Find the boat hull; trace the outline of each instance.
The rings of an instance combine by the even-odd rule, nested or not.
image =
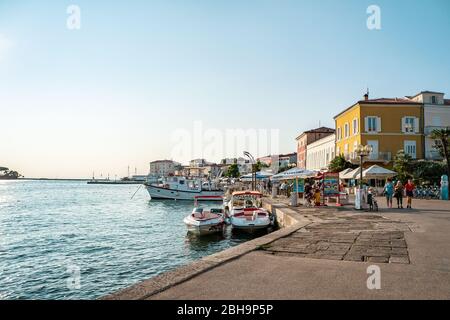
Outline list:
[[[224,195],[224,192],[219,190],[208,191],[204,190],[200,191],[189,191],[170,189],[152,185],[146,185],[146,188],[152,200],[153,199],[157,199],[164,200],[162,199],[173,200],[195,200],[195,198],[200,196],[203,197],[219,197]],[[206,199],[197,199],[200,200],[207,201],[211,201],[211,199],[204,198]]]
[[[187,226],[188,232],[199,235],[205,235],[214,233],[221,232],[223,231],[224,223],[223,219],[221,218],[206,222],[198,221],[189,217],[184,218],[184,222]]]
[[[271,221],[269,217],[259,218],[258,218],[254,220],[248,220],[244,218],[242,218],[230,217],[230,222],[234,230],[235,229],[249,232],[253,232],[259,230],[266,229],[271,225]]]

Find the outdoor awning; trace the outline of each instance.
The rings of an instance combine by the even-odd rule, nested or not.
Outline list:
[[[377,165],[373,165],[363,171],[363,178],[370,179],[384,179],[391,178],[397,175],[398,174],[394,171],[390,170]]]
[[[256,173],[256,179],[258,180],[269,179],[269,178],[274,175],[272,173],[260,171]],[[252,173],[248,174],[243,176],[241,176],[241,180],[244,181],[252,181]]]
[[[315,177],[317,173],[316,171],[307,170],[305,169],[293,168],[289,170],[275,175],[270,179],[275,180],[285,180],[302,179]]]

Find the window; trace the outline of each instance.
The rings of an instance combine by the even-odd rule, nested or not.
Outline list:
[[[357,134],[359,130],[358,129],[358,119],[356,118],[354,119],[353,120],[353,135],[356,135]]]
[[[405,132],[409,133],[413,133],[414,131],[414,118],[412,117],[406,117],[405,120]]]
[[[410,156],[414,159],[416,159],[416,141],[408,141],[408,140],[404,142],[404,148],[405,154],[411,155]]]
[[[378,117],[371,116],[366,118],[366,131],[369,132],[378,132],[381,130],[380,125],[381,122],[379,117]]]
[[[345,123],[344,128],[344,134],[345,138],[349,137],[350,134],[349,125],[348,123]]]
[[[341,140],[342,136],[341,135],[341,128],[339,128],[341,127],[337,128],[337,139],[338,141]]]
[[[431,102],[432,104],[436,104],[436,96],[431,96]]]
[[[407,117],[402,118],[402,132],[407,133],[417,133],[419,128],[418,129],[419,125],[418,118],[410,116],[405,116]]]

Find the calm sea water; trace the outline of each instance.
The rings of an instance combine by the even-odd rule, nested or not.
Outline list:
[[[130,198],[139,186],[135,185],[88,185],[84,182],[28,181],[0,181],[0,299],[91,299],[99,297],[205,256],[249,240],[251,236],[243,234],[235,234],[228,230],[224,234],[201,238],[187,234],[182,218],[192,211],[193,203],[176,201],[150,201],[147,191],[142,187],[133,199]],[[80,280],[78,290],[76,278]]]

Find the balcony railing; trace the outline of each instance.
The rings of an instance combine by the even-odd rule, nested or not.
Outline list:
[[[426,136],[431,135],[431,133],[435,130],[437,130],[449,128],[450,127],[440,126],[426,126],[424,132]]]
[[[439,151],[427,151],[426,154],[426,159],[431,160],[442,160],[443,158],[441,154],[440,155]]]
[[[367,157],[365,157],[365,161],[371,161],[388,162],[392,160],[392,156],[391,152],[373,152]],[[355,163],[359,163],[360,159],[355,152],[352,152],[344,154],[345,159],[348,161],[354,162]]]

